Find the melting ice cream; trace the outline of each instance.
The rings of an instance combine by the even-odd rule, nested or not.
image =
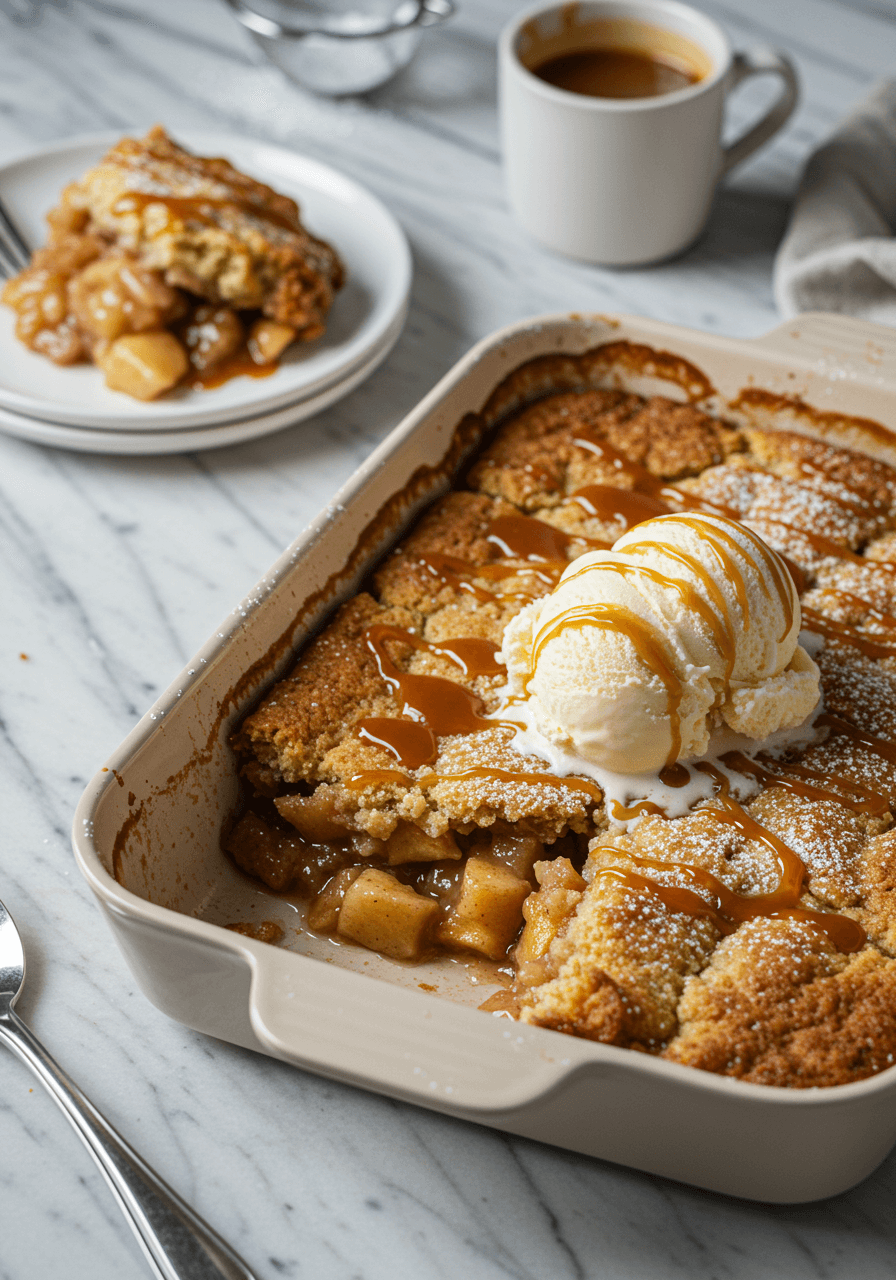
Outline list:
[[[585,555],[570,563],[552,594],[530,604],[508,624],[502,643],[512,697],[526,700],[526,723],[560,752],[622,775],[644,774],[706,755],[712,735],[724,727],[758,742],[802,724],[819,702],[819,670],[798,641],[801,623],[799,599],[790,574],[780,557],[748,528],[721,516],[689,514],[663,516],[632,528],[607,551]]]

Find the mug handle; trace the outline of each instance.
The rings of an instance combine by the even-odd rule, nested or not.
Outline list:
[[[795,67],[787,56],[769,47],[759,47],[734,54],[732,65],[732,75],[729,92],[751,76],[767,74],[777,74],[783,82],[780,93],[761,119],[734,142],[723,149],[721,173],[725,173],[744,160],[773,136],[786,122],[795,109],[799,98],[799,84]]]

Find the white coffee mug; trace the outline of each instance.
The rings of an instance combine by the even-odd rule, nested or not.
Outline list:
[[[515,18],[502,33],[499,46],[499,91],[502,144],[509,201],[516,218],[534,238],[552,250],[580,260],[609,265],[637,265],[669,257],[690,246],[705,225],[716,184],[721,176],[771,138],[784,124],[797,104],[798,82],[792,63],[780,52],[765,48],[734,54],[723,30],[708,16],[676,0],[583,0],[538,7]],[[685,47],[700,79],[687,87],[655,97],[629,98],[594,97],[550,85],[531,70],[558,56],[590,48],[630,48],[634,39],[645,41],[644,50],[662,55],[663,48]],[[721,146],[725,96],[746,78],[769,72],[781,78],[781,92],[759,121],[732,145]]]

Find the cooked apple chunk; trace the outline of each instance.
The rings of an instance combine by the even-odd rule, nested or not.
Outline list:
[[[293,327],[265,318],[256,321],[252,326],[248,342],[249,351],[252,358],[258,364],[270,363],[278,358],[296,337],[296,331]]]
[[[126,392],[135,398],[145,401],[153,400],[176,384],[189,368],[189,360],[182,344],[171,333],[160,331],[125,335],[116,339],[97,360],[105,376],[106,385],[113,390]]]
[[[522,908],[525,924],[514,954],[521,981],[526,985],[544,980],[545,970],[539,967],[555,938],[575,911],[586,889],[586,883],[567,858],[560,857],[549,861],[538,862],[535,866],[535,875],[540,888],[527,899]]]
[[[389,864],[394,865],[416,862],[436,862],[459,859],[461,853],[453,836],[449,831],[438,837],[430,836],[411,822],[401,821],[386,842],[386,852]]]
[[[277,798],[275,803],[280,816],[293,825],[306,840],[315,843],[344,839],[348,833],[346,825],[339,821],[339,811],[333,796],[333,789],[324,785],[308,796],[294,794]]]
[[[338,935],[397,960],[417,960],[425,950],[440,912],[437,901],[423,897],[382,870],[368,868],[363,871],[346,890],[339,913],[337,928]]]
[[[321,932],[330,933],[336,931],[346,893],[352,884],[364,870],[356,866],[342,868],[333,876],[318,895],[310,909],[308,917],[309,927]]]
[[[493,862],[485,856],[473,855],[466,863],[458,899],[449,916],[439,928],[438,939],[441,943],[470,949],[494,961],[503,958],[519,929],[522,919],[522,904],[530,892],[530,885],[507,867]]]

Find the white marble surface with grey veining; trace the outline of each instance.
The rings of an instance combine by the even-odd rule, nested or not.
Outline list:
[[[502,323],[547,310],[627,311],[733,335],[754,336],[775,325],[769,271],[802,159],[896,57],[894,0],[704,0],[738,45],[763,41],[783,46],[797,62],[804,86],[803,104],[786,131],[720,191],[706,235],[685,257],[651,269],[614,272],[558,260],[530,244],[510,220],[502,194],[495,113],[494,41],[515,0],[464,0],[457,20],[429,37],[412,67],[391,85],[363,99],[330,102],[307,97],[267,63],[219,0],[0,0],[0,158],[70,134],[151,124],[215,128],[273,140],[337,166],[378,193],[402,221],[414,251],[415,279],[409,323],[396,349],[366,385],[318,417],[267,439],[220,451],[155,460],[80,455],[0,438],[0,787],[0,891],[25,935],[30,973],[19,1009],[126,1137],[241,1251],[263,1280],[426,1280],[463,1275],[475,1280],[766,1280],[883,1280],[896,1274],[896,1156],[853,1192],[819,1206],[777,1207],[740,1203],[371,1096],[195,1034],[167,1020],[138,993],[70,855],[68,826],[83,785],[136,719],[361,459],[472,343]],[[53,1105],[10,1054],[0,1056],[0,1280],[130,1280],[149,1272],[99,1175]],[[768,92],[759,84],[731,106],[735,126]]]

